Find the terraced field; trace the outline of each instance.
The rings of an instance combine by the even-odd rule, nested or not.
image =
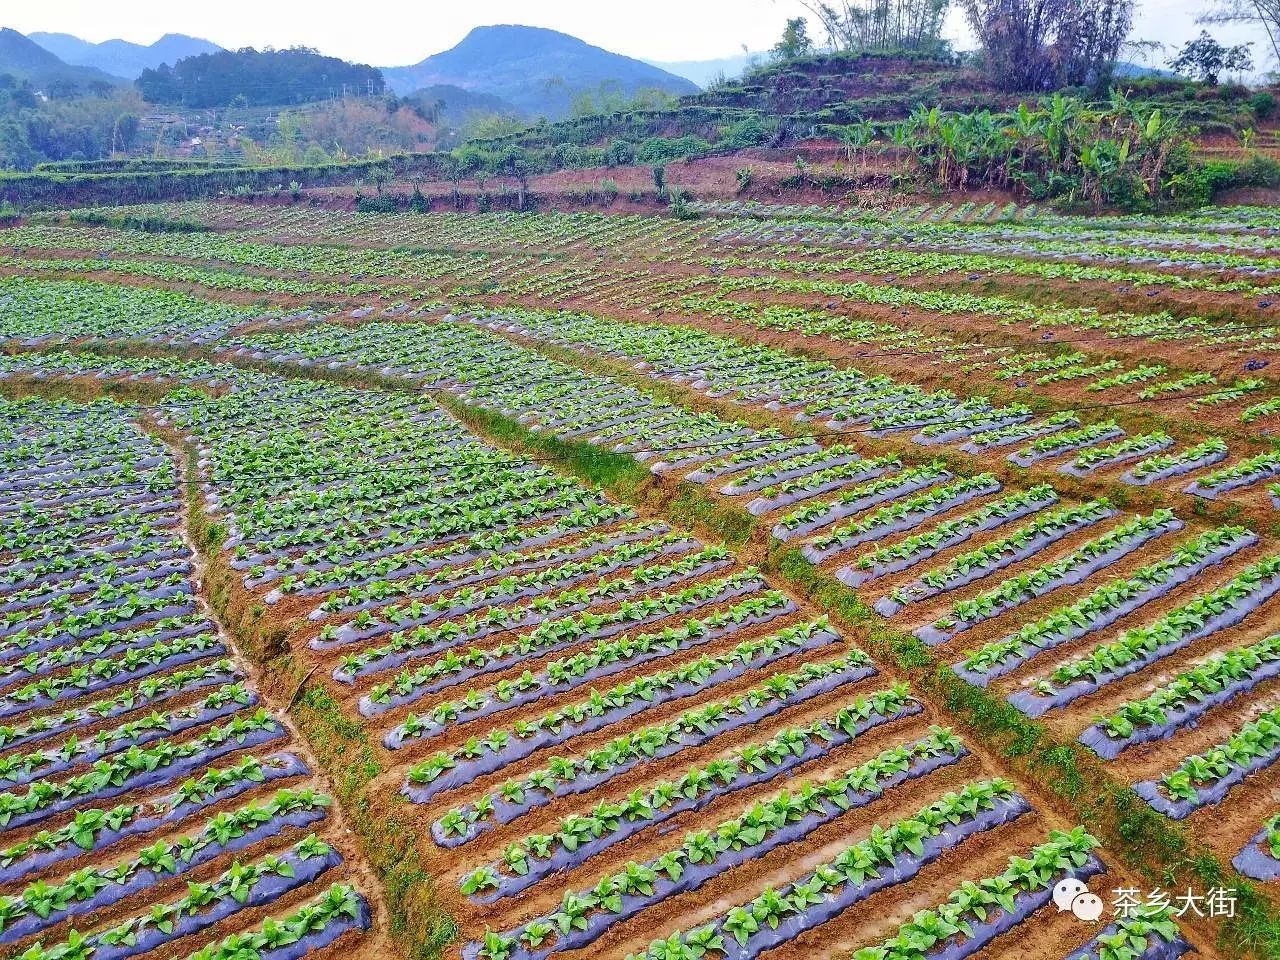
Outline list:
[[[1280,541],[1276,540],[1280,458],[1268,434],[1280,397],[1271,377],[1275,212],[1245,209],[1158,220],[1074,220],[1025,209],[938,206],[879,212],[705,204],[697,221],[605,215],[369,215],[204,202],[144,211],[211,224],[207,234],[156,234],[33,221],[0,234],[4,487],[0,702],[1,941],[22,957],[445,955],[502,960],[553,956],[902,958],[1275,956],[1280,939]],[[1234,917],[1165,905],[1124,917],[1111,908],[1117,890],[1206,893],[1229,886]],[[1056,883],[1085,880],[1108,909],[1089,923],[1051,903]]]

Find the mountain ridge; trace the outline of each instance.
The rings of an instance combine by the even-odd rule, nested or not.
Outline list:
[[[92,83],[107,83],[114,86],[124,84],[124,80],[93,67],[68,64],[56,55],[18,31],[5,27],[0,29],[0,74],[8,74],[31,83],[34,87],[45,89],[55,84],[66,83],[83,88]]]
[[[584,91],[595,91],[603,84],[614,84],[628,97],[645,88],[657,88],[673,94],[697,93],[698,87],[693,82],[645,62],[597,47],[570,35],[546,28],[509,24],[475,27],[457,45],[409,66],[381,68],[391,90],[402,96],[428,86],[444,84],[501,97],[529,115],[557,118],[569,115],[574,96]]]
[[[185,57],[222,51],[223,47],[201,38],[174,32],[167,33],[154,42],[146,45],[120,39],[113,39],[96,43],[67,33],[34,32],[27,37],[70,65],[97,68],[109,74],[130,80],[135,79],[144,69],[153,69],[164,63],[172,64]]]

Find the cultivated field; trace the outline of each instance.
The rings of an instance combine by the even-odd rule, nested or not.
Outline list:
[[[707,201],[696,219],[600,214],[368,214],[223,201],[112,209],[110,214],[207,229],[155,233],[46,214],[0,232],[0,539],[0,948],[22,960],[460,955],[466,960],[774,958],[1112,960],[1280,955],[1280,447],[1280,394],[1270,365],[1280,341],[1280,215],[1272,208],[1220,208],[1161,218],[1070,218],[1029,207],[953,202],[873,211]],[[1061,878],[1085,880],[1107,909],[1088,923],[1050,900]],[[1116,890],[1133,890],[1154,909],[1117,916]],[[1204,898],[1231,887],[1230,912]]]

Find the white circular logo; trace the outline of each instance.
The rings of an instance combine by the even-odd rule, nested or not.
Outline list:
[[[1054,886],[1052,897],[1060,912],[1071,911],[1076,918],[1086,922],[1096,921],[1102,914],[1104,909],[1103,901],[1097,896],[1091,893],[1084,882],[1074,877],[1066,877]]]

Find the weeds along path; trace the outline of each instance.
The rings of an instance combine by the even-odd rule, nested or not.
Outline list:
[[[112,354],[29,354],[14,359],[4,390],[94,390],[139,380],[177,387],[147,411],[147,423],[187,452],[191,533],[205,556],[205,587],[214,607],[311,747],[385,891],[389,927],[399,942],[418,952],[461,949],[464,957],[643,952],[655,935],[694,947],[727,930],[729,943],[776,956],[859,947],[917,922],[914,911],[944,902],[961,878],[1015,892],[1012,917],[1035,916],[1000,935],[992,949],[1055,957],[1064,942],[1083,947],[1095,931],[1054,922],[1055,940],[1043,941],[1045,886],[1067,872],[1109,871],[1104,884],[1136,884],[1134,851],[1094,848],[1073,805],[1037,784],[1045,770],[995,754],[1004,742],[961,710],[962,734],[945,730],[952,714],[934,672],[894,653],[898,635],[867,629],[850,596],[817,591],[753,536],[750,515],[689,482],[657,478],[627,455],[531,432],[509,414],[486,412],[442,391],[429,398],[382,373],[365,390],[333,381],[365,376],[279,363],[274,368],[131,355],[127,347]],[[785,942],[747,930],[742,906],[789,917]],[[1193,922],[1184,933],[1209,956],[1216,931]],[[1031,871],[1016,857],[1034,850],[1041,866]],[[856,863],[881,863],[875,883]],[[1102,776],[1092,785],[1122,794]]]

